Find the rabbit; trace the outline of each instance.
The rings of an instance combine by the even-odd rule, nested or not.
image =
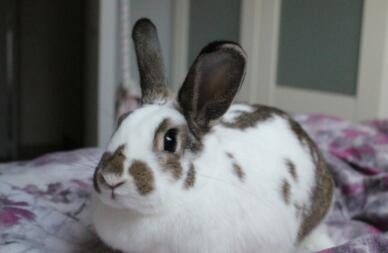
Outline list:
[[[229,252],[282,253],[297,252],[302,249],[312,250],[310,245],[320,245],[321,237],[316,232],[330,208],[333,192],[333,182],[322,155],[315,144],[298,123],[282,110],[262,105],[231,104],[244,79],[247,55],[238,44],[228,41],[215,41],[204,47],[195,60],[176,96],[168,90],[163,61],[156,28],[150,20],[144,18],[137,21],[132,32],[139,70],[142,94],[140,107],[123,115],[94,173],[93,179],[95,198],[92,217],[96,232],[103,242],[114,249],[124,252],[181,253],[225,253]]]

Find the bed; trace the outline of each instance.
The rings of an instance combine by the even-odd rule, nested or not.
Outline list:
[[[101,149],[84,149],[72,151],[47,154],[31,161],[0,164],[0,252],[72,252],[111,252],[98,239],[92,229],[90,214],[92,183],[91,179],[94,168],[102,153]],[[295,117],[311,135],[322,150],[332,172],[336,185],[334,207],[329,216],[327,222],[331,236],[339,246],[321,251],[323,253],[359,253],[363,252],[376,253],[388,253],[388,120],[377,120],[355,124],[333,117],[316,114],[298,115]]]

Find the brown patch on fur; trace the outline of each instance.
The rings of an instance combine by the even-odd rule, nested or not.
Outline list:
[[[125,156],[123,152],[125,148],[125,144],[119,146],[113,154],[109,152],[105,152],[102,157],[97,168],[102,170],[101,171],[104,173],[112,173],[121,176],[124,170],[124,162],[126,157]]]
[[[321,154],[319,152],[317,164],[315,170],[315,187],[310,195],[311,207],[303,213],[303,220],[299,230],[298,235],[299,240],[301,240],[313,230],[320,222],[324,218],[328,211],[331,204],[333,193],[333,183],[331,175]]]
[[[182,167],[180,163],[180,156],[177,154],[163,154],[159,155],[159,162],[163,169],[163,170],[168,171],[169,171],[176,180],[180,178],[182,174]]]
[[[303,205],[302,212],[303,219],[298,234],[299,241],[303,240],[321,221],[326,215],[331,204],[333,193],[333,181],[324,159],[318,148],[313,141],[303,129],[296,121],[289,119],[290,128],[294,132],[301,144],[308,148],[313,162],[315,166],[315,186],[312,190],[309,200],[311,204],[308,209],[305,204]]]
[[[233,164],[232,163],[234,173],[235,173],[238,178],[242,181],[245,179],[245,173],[242,169],[240,165],[237,164],[234,157],[231,153],[227,152],[226,153],[227,157],[231,160],[232,160]]]
[[[326,214],[330,206],[333,193],[333,182],[329,171],[323,158],[315,144],[299,124],[284,112],[278,109],[266,106],[256,105],[256,110],[252,112],[244,112],[235,118],[234,122],[221,122],[222,125],[229,128],[235,128],[243,130],[247,128],[254,127],[256,126],[258,122],[267,120],[276,115],[280,116],[288,120],[290,127],[302,145],[308,148],[313,162],[315,166],[315,186],[313,189],[309,200],[311,205],[308,209],[305,204],[299,209],[303,216],[303,220],[300,226],[298,237],[300,241],[314,229],[319,224]],[[290,186],[288,182],[282,184],[282,194],[286,203],[288,203],[289,199],[288,195],[290,190]],[[292,168],[289,173],[292,175]]]
[[[254,111],[250,112],[243,111],[235,118],[233,122],[228,122],[222,121],[221,124],[226,127],[229,128],[237,128],[243,130],[249,128],[255,127],[258,122],[266,121],[276,115],[282,116],[286,115],[286,113],[276,108],[260,105],[252,105],[252,107],[256,108]]]
[[[188,189],[193,187],[195,183],[196,173],[194,165],[191,162],[190,167],[187,173],[184,185],[185,188]]]
[[[317,165],[317,148],[314,142],[304,130],[301,125],[292,119],[290,117],[289,122],[289,124],[291,129],[294,133],[301,144],[301,145],[306,146],[309,150],[311,156],[314,163]]]
[[[241,181],[243,181],[245,177],[245,174],[241,167],[238,164],[234,163],[233,164],[233,168],[235,173]]]
[[[295,165],[290,159],[286,159],[286,165],[289,173],[296,182],[298,181],[298,177]]]
[[[291,187],[289,183],[285,178],[282,183],[281,190],[281,192],[284,202],[288,205],[290,201],[290,187]]]
[[[146,195],[153,191],[154,189],[154,178],[153,174],[151,170],[147,165],[147,164],[141,161],[137,160],[135,160],[132,164],[129,169],[129,173],[133,178],[138,191],[141,195]]]
[[[231,153],[227,152],[226,151],[226,155],[229,157],[227,158],[234,159],[234,157]]]

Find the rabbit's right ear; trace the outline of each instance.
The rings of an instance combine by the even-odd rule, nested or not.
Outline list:
[[[143,18],[138,20],[134,26],[132,33],[137,59],[140,78],[140,82],[142,93],[142,103],[153,103],[157,101],[164,100],[168,97],[168,92],[164,66],[159,39],[158,40],[157,30],[154,24],[148,18]]]
[[[210,129],[212,122],[218,119],[227,111],[242,83],[245,74],[246,56],[242,48],[236,43],[224,41],[218,41],[209,44],[202,50],[191,67],[187,76],[178,94],[178,102],[181,108],[190,128],[194,134],[198,138]]]

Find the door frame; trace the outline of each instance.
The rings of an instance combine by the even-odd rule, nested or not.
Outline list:
[[[177,90],[182,84],[187,73],[188,69],[188,52],[189,46],[190,12],[190,0],[172,0],[172,27],[173,25],[172,34],[173,35],[172,42],[172,47],[171,54],[172,52],[171,62],[172,66],[171,73],[171,85],[174,90]]]
[[[258,102],[279,107],[292,112],[306,113],[313,112],[321,112],[352,120],[361,120],[369,118],[388,117],[388,103],[384,97],[384,93],[388,92],[388,74],[383,71],[388,69],[388,2],[384,0],[365,0],[362,19],[358,77],[356,96],[341,95],[328,92],[307,90],[276,85],[277,56],[280,19],[281,0],[243,0],[241,34],[241,42],[246,51],[249,58],[245,89],[242,99],[252,102]]]
[[[104,147],[108,142],[114,130],[115,114],[115,107],[116,89],[119,87],[118,82],[117,70],[119,61],[118,60],[118,40],[119,36],[118,19],[119,12],[118,1],[113,1],[99,0],[98,31],[98,50],[97,83],[97,145],[100,147]]]

